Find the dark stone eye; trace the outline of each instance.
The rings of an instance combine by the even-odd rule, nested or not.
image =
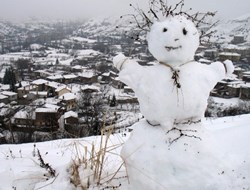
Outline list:
[[[184,28],[183,27],[183,31],[182,31],[185,36],[187,34],[187,30]]]
[[[167,28],[163,28],[163,32],[167,32]]]

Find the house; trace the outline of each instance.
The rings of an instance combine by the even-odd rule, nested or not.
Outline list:
[[[247,72],[243,72],[242,79],[242,80],[246,82],[250,82],[250,71],[245,71]]]
[[[33,110],[29,110],[25,109],[27,110],[21,110],[14,114],[16,115],[13,116],[14,124],[17,125],[21,125],[30,126],[30,127],[34,126],[35,116],[35,114]]]
[[[24,109],[17,111],[13,117],[12,122],[16,125],[24,125],[27,127],[48,127],[52,128],[54,127],[58,127],[58,120],[61,114],[59,106],[51,104],[43,104],[42,107],[25,107]]]
[[[229,84],[227,89],[228,91],[229,98],[230,97],[239,97],[240,96],[240,92],[241,86],[240,84]]]
[[[237,67],[235,68],[233,73],[236,75],[238,75],[236,76],[240,79],[242,79],[243,75],[243,74],[245,70],[239,67]]]
[[[206,57],[211,60],[213,60],[217,58],[218,56],[218,50],[216,49],[208,49],[204,51],[204,57]]]
[[[212,63],[212,61],[207,59],[201,58],[197,61],[203,64],[208,64],[208,65]]]
[[[79,123],[78,115],[77,113],[72,111],[69,111],[65,113],[64,116],[64,123],[67,125],[74,125]]]
[[[64,127],[67,132],[73,135],[78,136],[79,136],[79,133],[81,129],[81,126],[79,124],[78,114],[77,113],[72,111],[69,111],[64,114]]]
[[[58,120],[59,116],[58,113],[58,109],[50,108],[36,108],[35,113],[35,119],[34,123],[36,126],[40,126],[40,127],[44,126],[49,127],[57,127],[58,125]]]
[[[79,77],[73,74],[66,74],[68,75],[63,75],[64,83],[65,84],[73,83],[73,82]]]
[[[8,104],[9,102],[9,100],[7,96],[0,94],[0,103]]]
[[[125,84],[120,81],[119,77],[115,77],[117,78],[112,78],[112,86],[117,89],[121,89],[124,88]]]
[[[114,78],[118,77],[118,73],[111,71],[110,70],[110,75],[109,76],[113,78]]]
[[[110,72],[105,72],[107,73],[102,73],[100,79],[100,83],[105,84],[109,83],[111,80],[110,76]]]
[[[71,71],[74,73],[81,72],[86,69],[87,69],[87,68],[80,65],[76,65],[72,67],[71,66]]]
[[[26,95],[31,91],[38,91],[38,86],[36,85],[26,85],[28,86],[24,86],[17,89],[17,95],[19,99],[22,98],[24,98],[25,94]]]
[[[9,91],[2,91],[1,94],[8,97],[8,99],[11,103],[11,101],[16,101],[17,99],[17,93]]]
[[[124,93],[133,94],[134,94],[134,93],[133,89],[127,86],[124,86]]]
[[[228,45],[224,48],[225,53],[226,52],[237,53],[241,55],[241,58],[245,58],[250,55],[250,47],[248,46],[242,46],[231,44],[230,44]]]
[[[220,53],[219,54],[219,59],[220,61],[224,61],[228,59],[232,61],[233,62],[238,62],[240,59],[241,55],[237,53],[226,52],[222,52]]]
[[[235,35],[232,41],[230,42],[233,44],[237,44],[244,43],[245,42],[244,37],[243,35]]]
[[[45,87],[45,91],[47,92],[48,96],[48,97],[52,97],[57,95],[56,89],[58,89],[60,87],[65,87],[65,85],[57,82],[51,81],[53,82],[48,82]]]
[[[46,71],[47,70],[36,70],[35,72],[34,70],[34,75],[36,79],[45,78],[46,78],[52,75],[51,73]]]
[[[66,93],[64,94],[58,98],[63,102],[61,103],[65,104],[65,107],[67,111],[71,110],[75,108],[76,108],[76,95],[72,93]]]
[[[49,82],[49,81],[42,79],[36,79],[38,80],[34,80],[34,81],[30,83],[37,86],[37,91],[44,91],[46,88],[46,84],[50,83]]]
[[[248,83],[241,85],[239,98],[245,100],[250,100],[250,84]]]
[[[0,84],[0,91],[9,91],[10,89],[10,85],[8,84]]]
[[[63,81],[63,76],[59,74],[55,75],[52,75],[46,78],[50,81],[52,81],[62,83]]]
[[[85,85],[81,87],[81,91],[85,93],[95,93],[100,91],[100,88],[96,86],[92,85]]]
[[[116,102],[119,104],[138,104],[138,100],[135,96],[131,96],[127,95],[125,96],[117,96],[116,98]]]
[[[97,75],[96,75],[92,72],[91,71],[87,71],[87,72],[78,73],[78,81],[81,83],[86,84],[90,84],[95,83],[99,80],[97,80]]]

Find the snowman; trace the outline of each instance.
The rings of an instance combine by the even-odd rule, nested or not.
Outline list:
[[[121,155],[124,160],[127,170],[130,184],[127,189],[135,190],[140,189],[149,190],[160,189],[169,189],[173,190],[188,189],[219,189],[229,189],[233,187],[227,182],[231,180],[229,176],[217,175],[226,171],[227,166],[223,165],[222,156],[208,130],[203,127],[201,120],[204,116],[210,91],[213,89],[216,83],[232,73],[234,69],[232,62],[228,60],[223,62],[214,62],[209,65],[202,64],[194,60],[194,56],[199,44],[199,33],[192,21],[183,16],[179,15],[177,16],[169,16],[163,20],[154,23],[147,35],[148,47],[152,55],[156,58],[157,62],[152,66],[141,66],[134,60],[127,58],[122,53],[114,57],[113,62],[117,69],[120,70],[119,76],[120,80],[132,88],[137,96],[140,105],[140,109],[145,118],[134,125],[134,129],[130,137],[123,147]]]
[[[218,82],[233,72],[233,65],[231,61],[217,62],[207,65],[194,61],[194,55],[199,45],[199,34],[194,24],[183,16],[171,16],[160,22],[155,22],[152,26],[150,31],[147,36],[148,46],[150,53],[159,61],[153,66],[140,66],[136,61],[126,58],[122,53],[113,58],[114,65],[120,70],[119,76],[120,80],[132,88],[138,98],[140,106],[141,112],[150,124],[155,125],[160,125],[167,128],[171,127],[173,123],[192,122],[198,122],[204,115],[205,110],[207,106],[207,100],[210,92]]]

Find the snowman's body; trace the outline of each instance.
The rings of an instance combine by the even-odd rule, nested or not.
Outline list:
[[[190,121],[198,121],[204,116],[204,112],[207,106],[207,99],[210,92],[219,80],[221,80],[225,75],[225,69],[222,63],[216,62],[211,65],[205,65],[192,61],[180,67],[178,71],[180,88],[177,87],[172,78],[172,69],[162,64],[158,64],[153,66],[145,66],[143,67],[132,61],[128,61],[120,73],[119,78],[133,89],[139,101],[141,111],[145,118],[152,123],[158,123],[165,127],[170,127],[174,123],[178,123]]]
[[[148,36],[148,43],[149,49],[153,56],[157,59],[158,63],[153,66],[141,66],[136,61],[128,59],[123,54],[117,55],[114,59],[114,64],[120,71],[119,77],[121,81],[125,83],[133,89],[139,101],[141,111],[146,119],[134,125],[134,130],[129,139],[124,145],[121,155],[125,162],[130,182],[129,189],[134,190],[142,189],[147,190],[166,189],[177,190],[184,189],[197,190],[204,189],[208,190],[221,189],[231,189],[231,183],[230,175],[221,176],[226,167],[223,164],[223,157],[219,153],[218,147],[213,141],[208,130],[202,127],[202,123],[198,122],[204,115],[209,94],[216,84],[228,74],[233,73],[233,66],[231,61],[219,62],[215,62],[209,65],[206,65],[193,61],[195,52],[199,44],[199,36],[197,30],[192,22],[181,16],[167,18],[162,22],[157,22],[152,26]]]

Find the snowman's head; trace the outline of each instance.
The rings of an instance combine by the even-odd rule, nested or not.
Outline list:
[[[192,21],[188,20],[185,16],[171,16],[162,21],[158,21],[153,24],[150,31],[147,35],[148,46],[149,50],[156,59],[160,62],[169,64],[173,66],[177,66],[194,59],[194,55],[199,45],[199,35],[198,31]]]

